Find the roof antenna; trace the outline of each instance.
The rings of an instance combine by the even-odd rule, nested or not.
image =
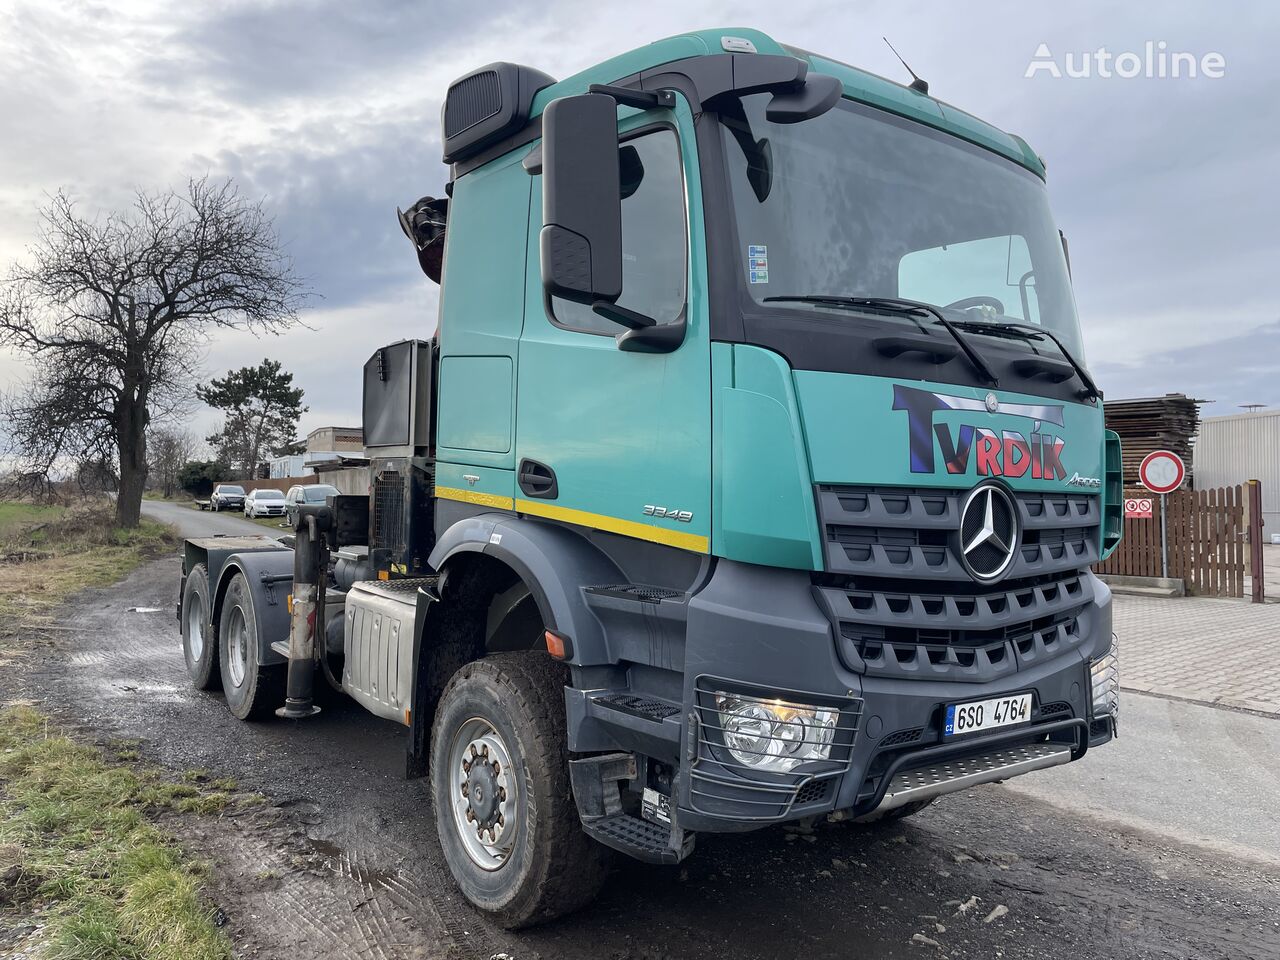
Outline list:
[[[919,93],[927,95],[929,91],[929,86],[928,82],[919,77],[896,50],[886,37],[881,36],[883,40],[908,72],[913,78],[909,88]]]

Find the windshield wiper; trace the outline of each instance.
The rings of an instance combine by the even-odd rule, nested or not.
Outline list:
[[[819,295],[780,295],[764,297],[764,302],[798,302],[885,311],[904,316],[930,315],[947,331],[964,352],[974,367],[991,386],[999,386],[999,381],[981,356],[953,322],[946,318],[936,306],[918,301],[892,298]]]
[[[1057,347],[1063,357],[1070,365],[1085,388],[1086,399],[1102,399],[1102,394],[1089,374],[1057,336],[1049,329],[1036,325],[1020,322],[982,321],[961,321],[955,324],[961,328],[998,336],[1002,334],[1018,336],[1027,339],[1036,339],[1047,338]]]

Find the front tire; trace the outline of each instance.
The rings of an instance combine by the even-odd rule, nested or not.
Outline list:
[[[182,616],[181,625],[184,657],[189,675],[196,689],[205,690],[217,689],[220,684],[220,674],[217,666],[219,659],[217,637],[211,626],[207,568],[205,564],[196,564],[187,575],[182,600]]]
[[[222,683],[228,707],[234,716],[242,720],[261,719],[284,703],[285,667],[280,665],[260,666],[258,631],[249,589],[243,574],[238,572],[231,580],[222,603],[218,644]]]
[[[444,856],[464,897],[509,930],[530,926],[579,909],[597,894],[608,871],[609,851],[583,834],[570,788],[563,691],[567,671],[543,652],[501,653],[464,665],[449,682],[440,700],[432,730],[431,778],[437,829]]]

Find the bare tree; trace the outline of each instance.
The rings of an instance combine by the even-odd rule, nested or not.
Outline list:
[[[178,486],[178,476],[183,466],[192,459],[198,443],[194,435],[188,431],[171,427],[163,427],[150,431],[148,438],[149,478],[158,486],[165,497],[171,497]]]
[[[41,212],[42,227],[25,264],[16,266],[0,294],[0,345],[12,346],[32,359],[34,372],[25,388],[10,392],[3,400],[13,450],[27,470],[48,474],[95,459],[118,463],[117,521],[123,526],[136,526],[148,472],[147,425],[189,400],[202,344],[220,327],[278,332],[297,320],[296,312],[305,295],[261,202],[245,201],[231,182],[190,181],[184,192],[137,193],[129,209],[91,218],[82,216],[71,199],[60,191]]]

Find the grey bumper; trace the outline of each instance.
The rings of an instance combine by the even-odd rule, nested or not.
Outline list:
[[[720,561],[708,586],[689,600],[684,685],[686,734],[676,797],[679,822],[686,829],[720,832],[748,830],[765,824],[843,809],[860,816],[885,803],[899,804],[922,798],[927,780],[929,796],[1019,774],[1080,757],[1088,747],[1111,739],[1109,721],[1091,718],[1088,663],[1107,649],[1111,634],[1110,592],[1087,571],[1080,577],[1087,590],[1074,614],[1076,634],[1069,643],[1030,646],[1013,668],[979,673],[964,669],[879,672],[853,659],[839,634],[841,625],[808,574]],[[802,765],[792,773],[772,775],[736,766],[716,738],[711,692],[724,687],[841,709],[841,730],[829,761]],[[947,704],[1023,692],[1033,694],[1032,725],[944,742],[941,720]]]

